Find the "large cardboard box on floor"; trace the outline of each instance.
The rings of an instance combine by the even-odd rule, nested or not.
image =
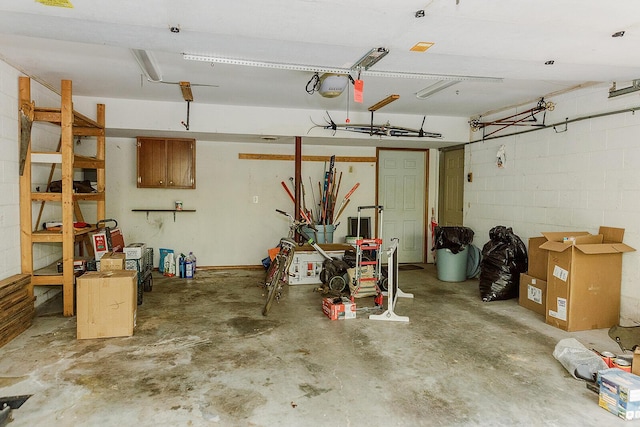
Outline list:
[[[619,322],[621,278],[622,270],[622,254],[636,250],[623,243],[624,229],[607,227],[600,227],[599,234],[595,235],[564,232],[542,233],[549,240],[540,247],[548,252],[546,323],[567,331],[609,328]]]
[[[545,316],[546,310],[547,282],[538,278],[522,273],[520,274],[519,294],[519,305],[542,315]]]
[[[77,339],[83,339],[132,336],[136,321],[137,299],[137,271],[123,270],[115,270],[102,272],[89,272],[77,278]]]

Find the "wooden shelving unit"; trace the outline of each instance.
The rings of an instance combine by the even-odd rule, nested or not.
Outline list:
[[[31,99],[31,83],[29,77],[19,77],[19,113],[20,117],[19,134],[21,161],[20,192],[20,204],[22,273],[31,275],[30,292],[33,296],[33,286],[42,285],[61,285],[63,289],[63,312],[65,316],[73,316],[75,311],[75,275],[73,267],[76,242],[84,240],[96,227],[89,227],[79,230],[74,229],[74,215],[77,221],[85,222],[77,201],[95,201],[97,218],[94,223],[105,216],[105,104],[97,104],[96,120],[91,119],[73,110],[72,91],[72,82],[68,80],[61,80],[61,103],[59,108],[39,107]],[[32,192],[32,175],[31,166],[36,163],[58,164],[61,169],[62,193]],[[31,127],[38,122],[45,122],[60,126],[61,131],[60,144],[60,151],[46,152],[31,152]],[[51,202],[61,204],[62,218],[62,231],[45,231],[37,230],[38,224],[34,228],[33,207],[34,202]],[[33,247],[39,243],[61,243],[62,250],[63,273],[57,273],[55,269],[46,268],[37,273],[33,266]],[[80,168],[97,169],[97,193],[74,193],[73,188],[74,169]],[[96,157],[74,155],[74,136],[96,137]]]

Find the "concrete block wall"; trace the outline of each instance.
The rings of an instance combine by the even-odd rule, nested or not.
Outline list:
[[[5,63],[0,61],[0,147],[0,192],[2,196],[0,200],[0,277],[4,278],[20,272],[20,231],[18,150],[17,137],[18,128],[17,89],[19,72]]]
[[[481,248],[488,240],[489,229],[497,225],[509,226],[526,242],[529,237],[539,236],[542,231],[559,231],[584,230],[596,234],[600,225],[626,228],[625,242],[640,251],[640,158],[640,113],[628,112],[600,117],[595,116],[604,113],[640,107],[640,97],[637,93],[608,100],[608,85],[600,85],[548,99],[556,104],[555,110],[547,112],[546,124],[556,124],[555,129],[549,128],[519,135],[471,143],[465,147],[465,173],[473,172],[473,181],[464,183],[464,223],[475,231],[475,244]],[[640,324],[640,252],[624,254],[623,265],[621,319],[624,324]],[[500,169],[496,163],[498,149],[504,145],[506,153],[506,166]],[[590,116],[590,118],[564,126],[564,120]],[[510,127],[505,133],[527,129],[521,127]],[[514,113],[507,111],[495,118],[507,116]]]

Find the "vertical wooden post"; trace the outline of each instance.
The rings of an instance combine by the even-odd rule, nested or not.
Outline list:
[[[62,194],[62,241],[63,263],[63,316],[72,316],[74,312],[74,258],[75,240],[73,222],[74,222],[73,179],[74,150],[73,143],[73,121],[72,84],[71,80],[62,80],[61,87],[61,142],[62,162],[61,166]]]
[[[295,164],[294,187],[295,204],[294,209],[296,218],[299,219],[301,218],[300,212],[301,206],[301,173],[302,151],[302,138],[299,136],[295,136]]]
[[[31,275],[33,274],[33,256],[32,231],[32,220],[31,181],[31,145],[29,142],[23,174],[19,178],[19,183],[20,193],[19,197],[20,213],[20,234],[21,256],[21,273]],[[30,79],[27,77],[19,77],[19,103],[18,107],[21,111],[22,106],[31,102]],[[22,118],[22,114],[19,110],[18,117],[18,145],[22,140],[22,136],[21,132],[22,126],[21,122]],[[34,295],[33,284],[30,280],[29,291],[30,296]]]
[[[106,144],[105,129],[106,125],[105,112],[105,104],[97,104],[97,122],[101,129],[101,135],[97,137],[97,147],[96,158],[105,162],[106,160]],[[105,190],[106,170],[106,163],[104,167],[97,169],[97,192],[104,194]],[[104,198],[97,201],[97,216],[96,221],[101,220],[106,218],[106,199]]]

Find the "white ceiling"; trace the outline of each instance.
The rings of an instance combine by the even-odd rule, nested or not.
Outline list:
[[[154,55],[165,82],[191,81],[195,103],[230,104],[344,111],[347,107],[347,94],[330,100],[304,90],[313,73],[287,70],[183,60],[182,53],[208,54],[227,58],[324,67],[349,68],[371,48],[385,47],[391,52],[370,70],[378,71],[500,78],[502,82],[463,81],[425,100],[416,99],[415,92],[435,82],[433,78],[418,79],[364,76],[364,103],[349,102],[350,111],[363,111],[389,94],[399,94],[401,99],[383,108],[388,113],[470,117],[509,106],[530,103],[543,96],[589,82],[627,82],[640,77],[640,58],[635,49],[640,43],[640,1],[634,0],[519,0],[364,0],[254,0],[232,1],[192,0],[71,0],[72,8],[48,6],[40,3],[63,3],[67,0],[1,0],[0,5],[0,58],[35,78],[58,87],[60,78],[73,79],[74,95],[168,101],[182,101],[179,86],[145,81],[130,49],[145,49]],[[428,52],[413,52],[408,49],[420,40],[436,43]],[[425,17],[415,18],[417,10],[425,10]],[[625,31],[624,37],[611,37],[616,31]],[[171,33],[170,26],[180,27],[180,33]],[[555,65],[543,64],[552,59]]]

